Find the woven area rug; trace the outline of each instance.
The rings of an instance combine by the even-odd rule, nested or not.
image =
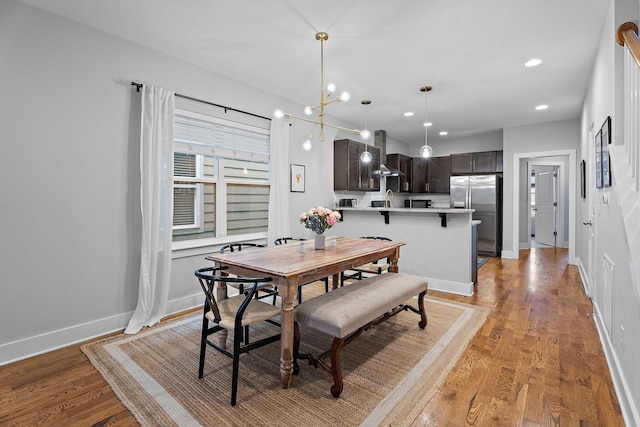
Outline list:
[[[279,341],[241,356],[237,406],[230,407],[231,360],[212,349],[207,350],[204,379],[197,378],[201,316],[191,316],[158,325],[136,335],[120,335],[85,345],[81,349],[142,426],[234,425],[303,426],[328,425],[408,425],[417,417],[455,363],[471,338],[485,321],[487,309],[427,297],[428,327],[421,331],[417,325],[420,316],[410,312],[404,312],[381,324],[371,328],[342,350],[341,358],[345,389],[338,400],[331,396],[332,377],[322,369],[316,369],[300,360],[301,370],[287,390],[281,387],[279,369]],[[311,351],[316,354],[330,348],[331,338],[301,326],[301,352]],[[270,331],[264,330],[252,326],[252,337]]]

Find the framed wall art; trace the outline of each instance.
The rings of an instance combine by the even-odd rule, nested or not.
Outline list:
[[[610,162],[608,146],[611,142],[611,119],[609,115],[605,121],[601,129],[601,141],[602,147],[601,151],[602,159],[602,186],[607,187],[611,186],[611,181]]]
[[[306,166],[302,165],[290,164],[290,192],[305,192],[305,167]]]
[[[580,191],[581,197],[582,199],[586,199],[586,164],[585,160],[582,160],[580,164]]]
[[[603,178],[602,171],[602,132],[603,131],[599,130],[595,137],[594,141],[595,153],[595,176],[596,188],[599,189],[603,187],[602,176]]]

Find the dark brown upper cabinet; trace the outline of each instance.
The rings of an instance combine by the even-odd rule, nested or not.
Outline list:
[[[360,142],[347,139],[334,140],[334,191],[380,191],[380,180],[379,175],[372,173],[380,168],[380,148],[376,147]],[[360,159],[360,155],[366,150],[372,154],[372,161],[368,163],[363,163]]]
[[[411,180],[412,174],[412,158],[408,156],[400,154],[387,154],[385,164],[388,168],[392,168],[400,171],[402,175],[396,176],[390,176],[386,178],[386,188],[390,189],[394,192],[411,192],[412,184]]]
[[[450,156],[444,156],[440,157],[433,157],[428,159],[417,157],[412,159],[412,193],[449,193],[450,187],[451,164],[450,160]]]
[[[488,151],[486,152],[464,153],[451,155],[451,174],[457,174],[486,173],[491,173],[502,172],[502,151]]]

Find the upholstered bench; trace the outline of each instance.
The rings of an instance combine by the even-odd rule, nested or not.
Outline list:
[[[419,328],[424,329],[428,323],[424,305],[424,297],[428,288],[427,282],[422,278],[400,273],[387,273],[364,279],[311,299],[298,305],[295,310],[294,341],[294,375],[300,371],[296,359],[306,359],[316,368],[321,367],[333,375],[334,383],[331,389],[332,395],[337,398],[342,393],[343,383],[340,365],[340,349],[371,326],[382,322],[404,310],[411,310],[420,315]],[[319,356],[299,353],[300,341],[299,323],[333,336],[332,348]],[[417,295],[418,297],[418,309],[403,303]],[[330,355],[330,365],[323,361]]]

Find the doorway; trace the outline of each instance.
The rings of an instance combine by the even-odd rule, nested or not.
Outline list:
[[[551,165],[530,165],[530,183],[529,202],[530,208],[529,223],[530,247],[554,247],[558,246],[558,232],[559,190],[558,186],[559,166]]]
[[[512,174],[505,167],[505,178],[511,176],[515,178],[515,182],[511,189],[505,186],[505,199],[512,208],[513,216],[505,215],[505,242],[511,242],[511,248],[505,247],[502,252],[502,258],[519,259],[518,248],[530,248],[530,238],[527,218],[530,214],[527,194],[529,190],[530,173],[528,175],[528,163],[537,160],[542,164],[549,164],[552,158],[557,159],[562,171],[559,184],[561,191],[560,199],[567,201],[560,216],[560,224],[566,223],[566,227],[562,231],[558,229],[558,235],[562,240],[562,245],[568,247],[568,259],[570,264],[575,264],[575,233],[577,173],[576,154],[576,149],[533,152],[513,153]],[[511,220],[511,225],[507,222]]]

